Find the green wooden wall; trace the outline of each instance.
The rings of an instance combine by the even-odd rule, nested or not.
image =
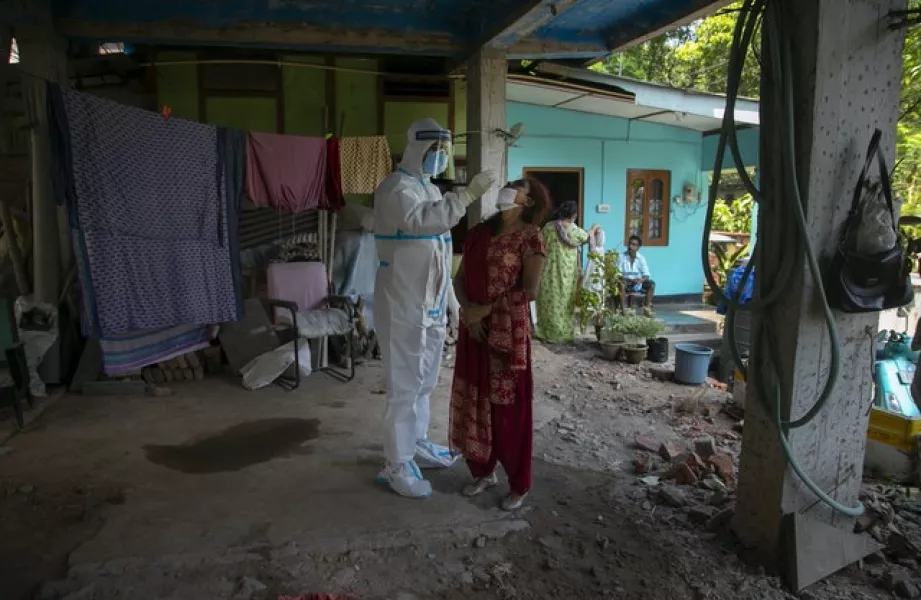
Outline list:
[[[225,97],[208,97],[205,103],[208,123],[217,126],[234,128],[257,132],[266,132],[273,133],[278,131],[278,117],[276,100],[269,98]]]
[[[428,117],[433,118],[441,124],[446,127],[449,119],[449,111],[447,102],[425,102],[385,101],[384,106],[384,133],[393,152],[400,152],[407,142],[406,133],[412,123],[418,119]]]
[[[200,111],[204,106],[206,123],[252,131],[276,132],[312,136],[323,136],[331,126],[340,136],[386,135],[392,152],[401,153],[405,143],[405,131],[418,118],[431,117],[458,133],[466,130],[466,84],[455,79],[452,84],[454,106],[452,127],[449,102],[385,100],[381,97],[380,76],[376,74],[378,63],[374,59],[289,55],[283,57],[281,84],[283,91],[283,110],[279,111],[277,98],[248,96],[241,94],[209,95],[202,104],[199,97],[198,68],[195,53],[170,51],[157,53],[157,63],[187,61],[191,64],[173,65],[158,65],[156,75],[159,108],[169,105],[173,117],[202,121]],[[347,198],[351,202],[370,203],[370,196],[355,196]],[[465,147],[457,146],[458,157],[466,156]]]
[[[155,77],[159,107],[169,106],[173,117],[191,120],[198,120],[199,107],[198,102],[198,84],[197,67],[194,63],[185,65],[172,65],[156,67]],[[197,56],[193,53],[169,52],[158,52],[156,61],[169,62],[194,61]]]
[[[327,99],[325,94],[327,73],[325,70],[284,65],[283,69],[285,133],[308,136],[321,136],[325,134],[324,125],[326,117],[325,110]],[[285,56],[285,62],[315,65],[325,65],[325,59],[314,57]]]

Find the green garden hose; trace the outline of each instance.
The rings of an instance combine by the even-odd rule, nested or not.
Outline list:
[[[797,173],[791,51],[789,37],[783,35],[783,14],[777,3],[766,0],[745,0],[735,27],[728,74],[726,106],[717,149],[702,246],[702,261],[708,285],[718,299],[728,305],[726,324],[732,357],[747,380],[747,370],[743,367],[735,335],[736,312],[740,310],[756,311],[763,314],[782,297],[786,297],[793,282],[793,276],[805,257],[827,327],[831,351],[828,376],[818,399],[805,415],[788,423],[782,419],[781,406],[783,382],[777,368],[779,363],[776,345],[764,318],[759,319],[758,337],[766,340],[767,352],[763,359],[767,388],[772,391],[773,406],[767,398],[767,393],[757,394],[767,414],[772,415],[784,456],[790,467],[813,494],[834,510],[848,516],[856,517],[864,512],[864,506],[847,507],[828,496],[804,471],[796,459],[787,437],[789,429],[801,427],[813,421],[831,396],[840,370],[840,350],[836,324],[824,290],[822,277],[806,226],[807,196],[801,188]],[[771,208],[792,218],[792,232],[779,248],[770,248],[781,264],[773,281],[766,282],[763,270],[759,271],[756,298],[743,307],[737,294],[732,298],[726,297],[709,269],[709,240],[713,210],[718,196],[718,185],[727,143],[738,173],[759,207]],[[787,187],[774,204],[764,198],[745,171],[739,148],[734,118],[734,109],[745,58],[762,15],[770,11],[762,25],[770,61],[770,88],[774,95],[774,106],[780,116],[784,182]],[[751,260],[743,273],[742,282],[748,281],[766,239],[762,238],[754,250]]]

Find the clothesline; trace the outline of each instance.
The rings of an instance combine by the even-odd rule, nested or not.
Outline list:
[[[138,64],[142,67],[183,66],[207,64],[224,65],[273,65],[290,67],[342,72],[377,76],[404,77],[411,76],[405,73],[390,72],[373,69],[363,69],[331,65],[282,60],[254,59],[192,59],[188,60],[155,61]],[[433,75],[411,75],[413,80],[419,80],[442,81],[446,78],[453,79],[465,79],[463,74],[450,74],[445,76]]]
[[[403,73],[382,71],[374,69],[363,69],[330,65],[281,60],[249,59],[191,59],[189,60],[157,61],[138,63],[138,67],[153,68],[168,66],[177,66],[204,65],[212,64],[217,65],[269,65],[358,74],[374,76],[401,77],[410,77],[414,80],[442,81],[446,78],[451,79],[466,79],[465,75],[461,74],[435,75],[418,75]],[[24,75],[52,83],[60,83],[46,77],[24,70],[21,63],[9,63],[9,66],[19,71]]]
[[[247,135],[245,179],[247,196],[258,206],[267,206],[284,212],[295,213],[317,208],[337,211],[344,203],[344,194],[373,194],[375,187],[391,172],[391,156],[385,136],[345,137],[339,138],[329,132],[324,138],[299,136],[288,134],[274,134],[236,130]],[[20,72],[64,90],[68,88],[17,67]],[[170,118],[168,109],[159,114],[166,122]],[[131,107],[152,116],[159,113]],[[92,99],[96,96],[73,90]]]
[[[343,193],[370,193],[390,171],[390,154],[385,138],[329,138],[252,133],[177,119],[48,83],[56,196],[67,206],[76,241],[83,299],[85,333],[105,339],[136,331],[163,332],[172,327],[233,321],[239,312],[239,200],[244,187],[253,203],[295,213],[315,209],[336,211],[344,204]],[[146,350],[166,344],[164,333],[144,343]],[[182,336],[200,340],[200,328],[176,333]],[[345,178],[337,167],[344,156],[350,167]],[[163,298],[183,299],[164,305]],[[131,290],[120,289],[127,280]]]

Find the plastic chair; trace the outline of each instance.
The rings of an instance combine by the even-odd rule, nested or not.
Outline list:
[[[353,356],[354,334],[357,311],[355,304],[349,297],[334,295],[329,284],[325,265],[320,262],[271,263],[267,270],[267,282],[268,294],[271,298],[296,304],[298,308],[295,320],[297,335],[309,339],[340,336],[346,338],[345,350],[348,366],[344,368],[327,365],[316,368],[343,382],[351,381],[355,374],[355,361]],[[285,314],[276,311],[275,322],[292,324]]]

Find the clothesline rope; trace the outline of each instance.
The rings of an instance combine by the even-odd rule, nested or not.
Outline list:
[[[427,80],[440,81],[450,77],[459,78],[459,75],[420,75],[382,71],[374,69],[364,69],[323,64],[281,60],[255,59],[192,59],[188,60],[156,61],[142,63],[138,66],[145,67],[179,66],[200,65],[269,65],[343,72],[370,75],[377,75],[395,77],[410,77],[414,80]]]

